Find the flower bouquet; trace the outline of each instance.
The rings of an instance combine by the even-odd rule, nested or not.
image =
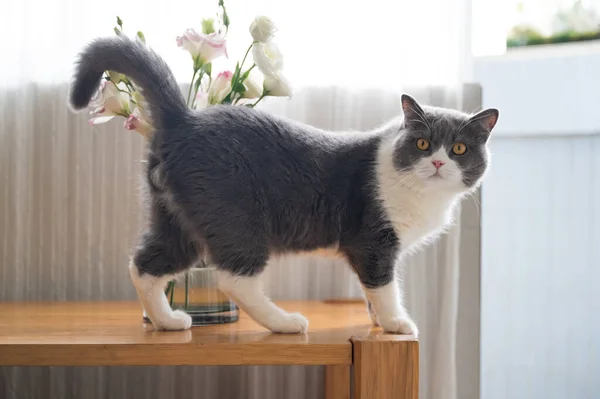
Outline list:
[[[223,0],[219,0],[217,17],[201,20],[201,33],[189,28],[180,36],[176,38],[177,45],[191,54],[193,73],[187,95],[187,105],[192,109],[199,109],[218,104],[254,107],[264,98],[268,96],[291,97],[291,87],[282,73],[283,57],[277,45],[272,41],[277,30],[274,24],[268,17],[262,16],[255,18],[249,29],[252,40],[241,61],[237,62],[234,70],[213,71],[213,61],[223,56],[228,57],[227,48],[227,34],[231,23]],[[149,140],[153,131],[151,117],[146,111],[142,94],[128,77],[112,71],[105,71],[102,85],[90,103],[90,112],[92,116],[88,123],[94,125],[107,122],[117,116],[125,117],[124,126],[126,130],[135,130]],[[117,16],[117,26],[113,28],[117,35],[124,35],[122,19]],[[139,30],[135,38],[146,44],[145,35]],[[248,59],[251,53],[252,60]]]
[[[255,18],[249,29],[252,40],[241,61],[237,62],[234,70],[213,71],[213,61],[223,56],[227,57],[227,38],[230,22],[223,0],[219,0],[217,17],[201,20],[201,33],[189,28],[175,40],[177,45],[191,54],[193,72],[186,99],[188,107],[197,110],[217,104],[254,107],[267,96],[291,96],[290,85],[282,73],[283,61],[281,53],[273,40],[277,29],[270,19],[263,16]],[[168,285],[165,293],[172,308],[184,310],[191,315],[194,325],[223,323],[236,321],[238,317],[236,306],[217,289],[214,269],[201,262],[186,273],[183,285],[173,281]],[[104,123],[118,116],[125,118],[124,129],[137,131],[149,140],[153,133],[152,116],[148,114],[142,93],[133,81],[126,76],[112,71],[105,71],[100,88],[90,103],[91,118],[88,122],[93,125]],[[117,16],[117,26],[113,28],[117,35],[124,35],[122,20]],[[146,45],[146,39],[142,31],[138,31],[135,38]]]

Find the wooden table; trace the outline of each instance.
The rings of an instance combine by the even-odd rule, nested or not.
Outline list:
[[[242,313],[238,322],[222,325],[195,327],[187,331],[169,332],[155,331],[151,325],[142,323],[140,304],[131,302],[97,302],[83,303],[55,302],[33,303],[0,303],[0,366],[92,366],[193,365],[326,365],[326,399],[350,398],[351,373],[353,373],[354,398],[359,399],[384,398],[418,399],[418,341],[410,336],[385,334],[378,328],[372,327],[363,302],[326,302],[284,302],[280,305],[288,311],[302,312],[310,320],[309,333],[291,335],[273,334],[259,326]]]

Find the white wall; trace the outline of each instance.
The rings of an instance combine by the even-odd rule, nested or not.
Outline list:
[[[494,163],[492,171],[482,191],[482,274],[481,399],[579,399],[600,398],[600,136],[590,137],[565,137],[530,139],[499,139],[493,141]]]
[[[493,165],[482,191],[481,358],[481,399],[571,399],[600,398],[600,134],[600,47],[596,44],[570,49],[538,50],[479,60],[475,67],[476,80],[483,85],[484,106],[496,106],[501,109],[500,123],[492,141]],[[562,56],[554,51],[566,51]]]
[[[600,132],[600,41],[592,42],[543,46],[512,50],[502,56],[476,58],[474,62],[474,80],[483,86],[483,101],[485,105],[500,108],[501,114],[495,135],[511,134],[515,135],[564,134]]]

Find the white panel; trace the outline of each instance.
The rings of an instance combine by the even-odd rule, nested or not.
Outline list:
[[[492,106],[500,109],[501,113],[495,134],[499,136],[506,134],[530,135],[574,133],[579,134],[600,133],[600,80],[597,75],[600,70],[600,44],[595,42],[576,44],[548,46],[510,51],[504,56],[476,58],[474,64],[474,80],[483,86],[483,102],[485,106]]]
[[[482,274],[481,397],[487,399],[543,398],[547,399],[600,398],[600,289],[600,136],[583,137],[523,138],[496,138],[492,143],[494,158],[493,168],[483,189]]]

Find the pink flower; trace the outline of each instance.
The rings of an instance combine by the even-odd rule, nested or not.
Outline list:
[[[103,81],[101,86],[92,99],[90,103],[91,115],[93,116],[88,122],[93,125],[107,122],[117,115],[128,115],[130,107],[129,102],[129,94],[121,92],[112,81]]]
[[[227,56],[226,45],[226,40],[217,33],[205,34],[196,32],[194,29],[187,29],[182,36],[177,37],[177,45],[183,48],[189,52],[194,60],[195,66],[199,67],[215,59],[224,55]]]
[[[142,114],[139,108],[135,108],[133,112],[129,115],[124,124],[125,129],[130,130],[135,130],[148,138],[151,131],[152,131],[152,127],[147,121],[143,119]]]
[[[224,71],[219,73],[215,80],[213,80],[209,88],[208,93],[208,104],[214,105],[215,104],[220,104],[227,96],[231,91],[231,81],[234,74],[230,71]]]

